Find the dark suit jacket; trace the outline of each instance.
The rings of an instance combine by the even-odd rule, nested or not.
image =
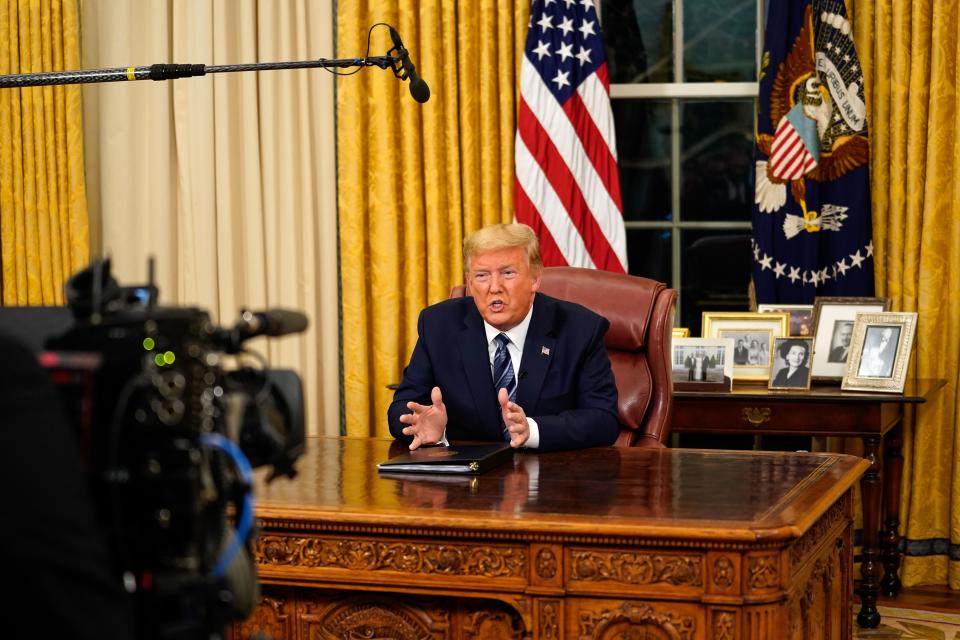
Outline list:
[[[748,348],[744,347],[736,347],[734,353],[734,364],[747,364],[749,359],[749,352]]]
[[[539,449],[544,451],[612,445],[618,434],[617,393],[609,359],[603,341],[609,323],[606,319],[581,306],[537,293],[520,366],[516,401],[538,424],[540,436]],[[429,405],[432,386],[439,386],[448,412],[446,436],[450,440],[502,441],[502,418],[492,379],[487,341],[482,318],[471,296],[446,300],[422,310],[418,323],[418,340],[388,411],[389,429],[395,438],[409,440],[403,433],[399,415],[410,412],[406,407],[408,400]]]
[[[837,346],[831,350],[828,358],[828,362],[846,362],[845,352],[847,349],[842,346]]]
[[[801,366],[796,369],[792,376],[788,376],[789,371],[789,367],[785,367],[778,372],[774,379],[773,386],[782,387],[797,387],[804,388],[807,384],[807,378],[809,374],[809,369],[805,366]]]

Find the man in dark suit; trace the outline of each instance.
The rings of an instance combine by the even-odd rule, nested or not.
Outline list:
[[[395,438],[409,440],[411,449],[448,440],[510,441],[511,446],[553,450],[612,445],[618,433],[617,394],[609,359],[603,342],[609,321],[583,307],[538,293],[542,268],[536,236],[528,226],[496,224],[477,231],[464,241],[464,258],[468,297],[446,300],[422,310],[418,323],[419,337],[388,411],[389,429]]]
[[[748,364],[749,356],[749,351],[743,338],[737,340],[734,352],[734,364],[740,365],[744,365]]]
[[[852,334],[853,321],[837,321],[835,329],[835,340],[836,346],[829,352],[827,361],[833,363],[845,363],[848,357]]]

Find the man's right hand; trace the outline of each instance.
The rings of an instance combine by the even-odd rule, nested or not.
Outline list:
[[[439,387],[433,387],[431,394],[432,405],[422,405],[412,401],[407,403],[407,407],[413,413],[400,415],[399,421],[407,425],[402,429],[402,433],[407,436],[412,436],[413,440],[409,446],[410,450],[414,450],[425,444],[433,444],[438,442],[443,438],[447,422],[447,413]]]

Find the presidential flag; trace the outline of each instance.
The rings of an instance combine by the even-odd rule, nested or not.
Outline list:
[[[874,290],[873,252],[869,189],[868,138],[863,80],[843,0],[769,0],[764,57],[760,73],[760,98],[757,129],[755,198],[752,247],[753,275],[758,303],[812,303],[814,296],[871,296]]]
[[[593,0],[534,0],[524,55],[520,71],[520,95],[516,141],[515,219],[532,227],[539,237],[544,265],[551,266],[569,265],[623,272],[627,270],[626,244],[620,191],[613,118],[609,98],[609,83],[597,12]]]

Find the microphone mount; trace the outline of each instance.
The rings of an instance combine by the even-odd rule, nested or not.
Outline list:
[[[391,69],[396,77],[404,80],[401,56],[398,51],[396,55],[389,55],[357,58],[327,59],[322,58],[313,60],[220,65],[188,64],[155,64],[148,66],[63,71],[0,75],[0,88],[13,88],[39,86],[149,80],[159,81],[200,76],[217,73],[313,68],[322,68],[326,69],[376,66],[382,69]]]

